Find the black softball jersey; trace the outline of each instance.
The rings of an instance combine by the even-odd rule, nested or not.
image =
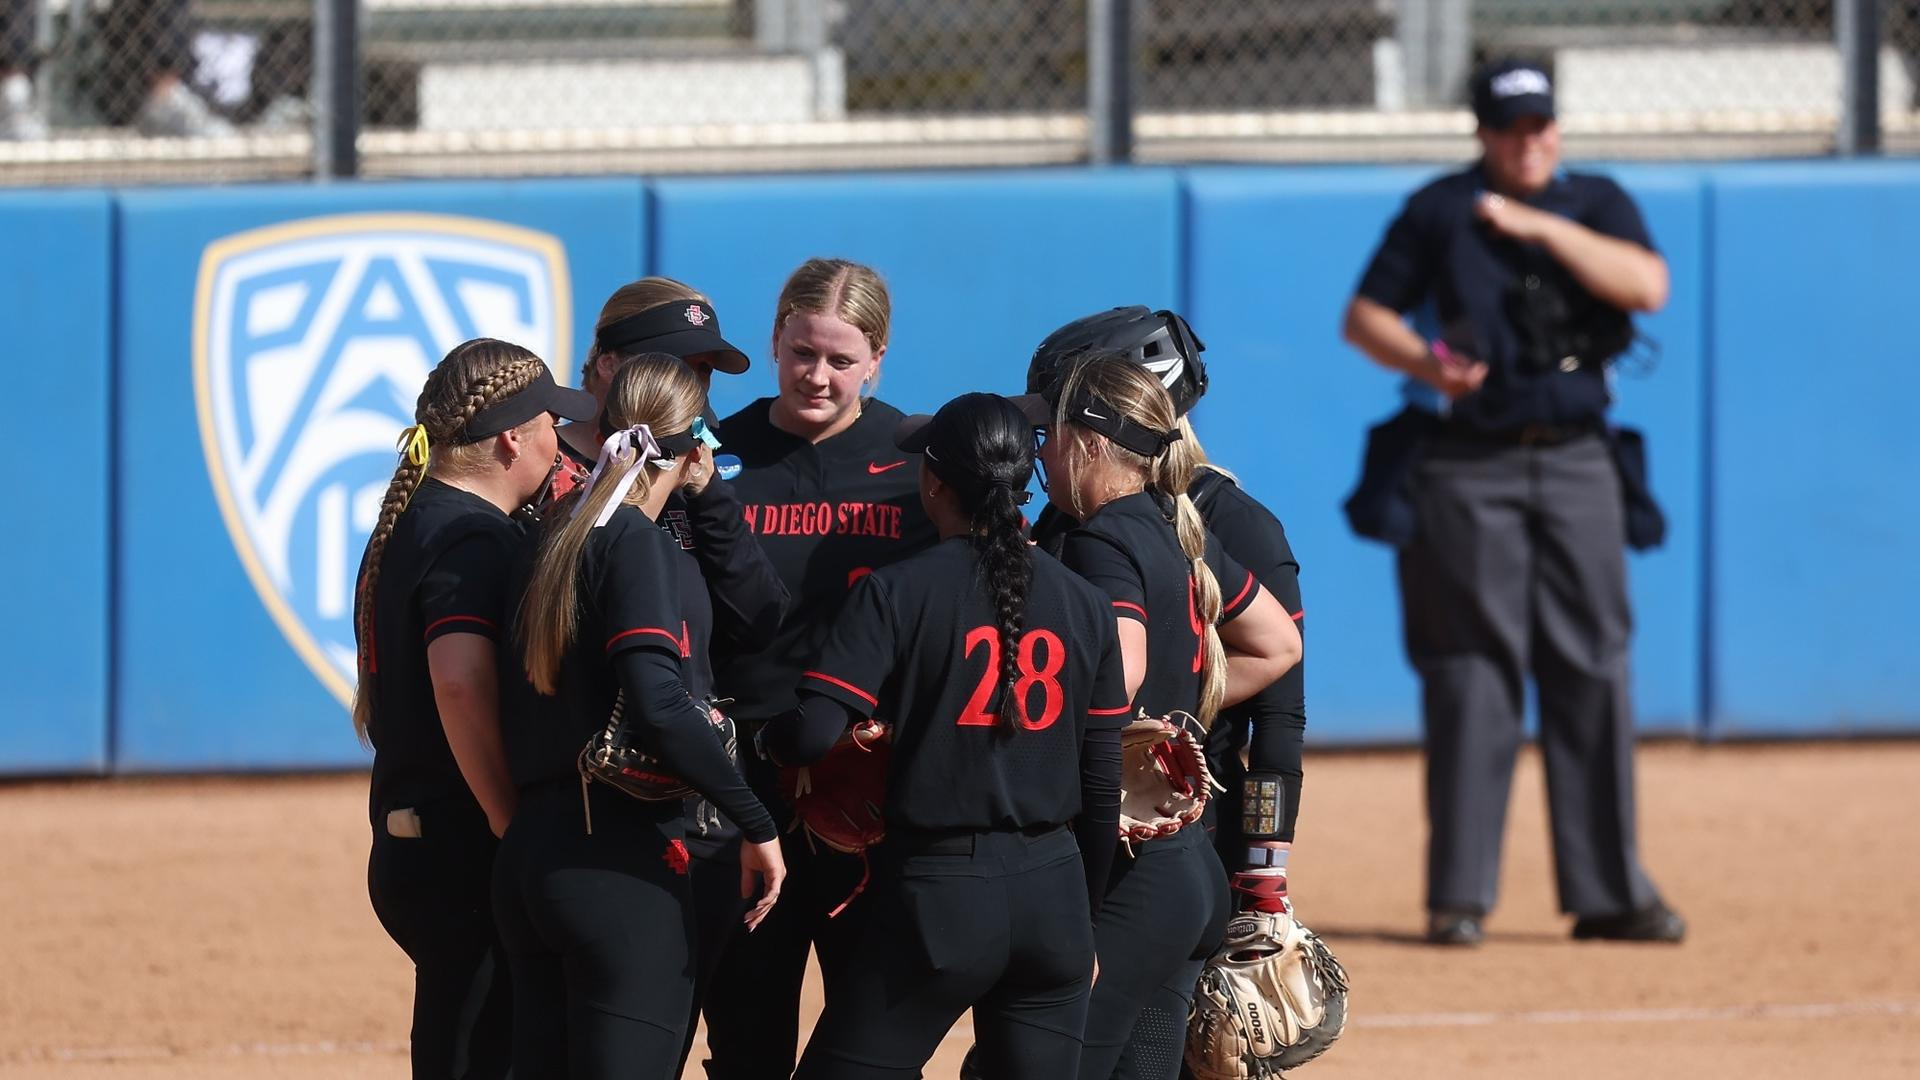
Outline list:
[[[477,634],[505,647],[507,576],[524,533],[507,514],[481,497],[428,476],[399,517],[384,549],[374,593],[373,640],[358,643],[366,656],[373,710],[368,732],[375,749],[371,783],[371,817],[378,826],[388,809],[425,806],[451,801],[477,805],[452,755],[438,711],[427,661],[427,646],[441,636],[456,633]]]
[[[513,778],[523,788],[556,781],[577,782],[577,755],[590,736],[608,722],[619,689],[627,689],[626,716],[636,723],[643,747],[661,757],[666,766],[740,825],[747,838],[760,843],[776,835],[771,819],[741,778],[693,699],[709,689],[700,656],[708,650],[713,612],[696,564],[670,532],[630,506],[621,506],[604,526],[592,530],[582,555],[578,581],[579,613],[574,640],[563,659],[556,707],[515,711],[502,719]]]
[[[1175,711],[1194,712],[1200,699],[1205,627],[1197,613],[1195,581],[1173,526],[1152,493],[1140,492],[1110,501],[1079,526],[1056,538],[1060,560],[1107,596],[1112,616],[1137,621],[1147,629],[1146,676],[1134,697],[1134,705],[1154,717]],[[1219,583],[1221,594],[1220,624],[1238,617],[1256,596],[1260,585],[1252,573],[1225,553],[1216,537],[1208,533],[1204,558]]]
[[[764,649],[721,657],[717,682],[735,701],[735,715],[765,721],[793,709],[799,674],[821,648],[834,613],[863,576],[933,544],[937,535],[918,502],[919,457],[898,451],[893,438],[902,414],[887,403],[869,399],[850,428],[817,444],[785,432],[772,424],[772,398],[757,400],[722,422],[723,449],[715,456],[722,477],[732,484],[743,518],[789,593],[790,601],[777,633]]]

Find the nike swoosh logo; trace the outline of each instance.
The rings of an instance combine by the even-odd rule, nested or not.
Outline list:
[[[904,460],[883,465],[869,462],[867,470],[870,475],[879,475],[906,464]]]
[[[1107,420],[1111,418],[1097,413],[1088,407],[1083,407],[1082,411],[1083,415],[1091,419],[1102,420]]]

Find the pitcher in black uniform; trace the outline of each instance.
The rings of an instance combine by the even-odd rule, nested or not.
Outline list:
[[[714,439],[701,420],[706,402],[696,375],[676,359],[628,361],[609,387],[602,423],[611,429],[592,482],[549,514],[516,619],[529,677],[543,694],[558,695],[559,707],[507,717],[506,744],[521,807],[502,844],[494,878],[496,914],[512,964],[515,992],[515,1077],[675,1077],[693,990],[696,946],[681,803],[638,801],[604,785],[585,785],[575,763],[588,738],[608,723],[617,698],[642,747],[738,823],[743,833],[741,893],[763,874],[766,890],[745,921],[755,926],[777,900],[784,867],[771,819],[737,772],[696,700],[707,692],[703,672],[712,614],[698,566],[657,520],[671,492],[710,455]]]
[[[504,645],[506,576],[521,532],[509,515],[543,484],[555,451],[554,414],[578,419],[594,414],[591,397],[556,385],[544,363],[519,346],[481,338],[455,347],[428,376],[359,572],[355,614],[360,676],[352,715],[357,730],[374,749],[370,805],[373,840],[367,879],[375,914],[417,967],[411,1051],[415,1078],[502,1077],[508,1066],[509,983],[494,931],[489,886],[497,836],[507,829],[517,801],[502,747],[497,701],[497,653]]]
[[[836,611],[862,576],[933,544],[937,534],[919,504],[917,459],[894,445],[901,412],[869,395],[887,351],[891,304],[884,282],[871,268],[841,260],[814,258],[796,270],[781,292],[772,329],[779,394],[753,403],[722,422],[725,449],[715,458],[721,478],[731,481],[752,530],[793,597],[774,644],[763,651],[737,654],[718,669],[718,684],[737,700],[733,711],[747,733],[794,708],[798,676],[817,654]],[[804,837],[789,832],[785,850],[792,872],[785,901],[753,935],[733,934],[705,1003],[710,1076],[719,1080],[785,1080],[793,1068],[798,1039],[800,997],[809,947],[816,948],[829,992],[856,943],[866,897],[857,898],[834,918],[827,914],[855,893],[866,872],[861,859],[825,849],[813,851]],[[743,765],[758,794],[786,824],[787,811],[777,797],[777,769],[748,755]]]
[[[1051,503],[1080,524],[1056,539],[1061,561],[1107,593],[1117,625],[1131,702],[1150,716],[1188,713],[1203,730],[1223,707],[1238,704],[1272,683],[1300,658],[1300,640],[1293,622],[1268,592],[1206,532],[1187,494],[1194,463],[1183,451],[1172,402],[1154,375],[1123,357],[1095,354],[1073,364],[1051,397],[1037,393],[1016,399],[1048,433],[1041,453]],[[1192,988],[1203,961],[1218,944],[1229,910],[1226,875],[1202,828],[1186,828],[1171,836],[1135,844],[1115,860],[1097,930],[1101,974],[1093,992],[1079,1076],[1085,1079],[1177,1076]]]
[[[730,484],[716,481],[711,459],[689,467],[684,482],[662,509],[661,521],[699,564],[714,614],[713,665],[724,665],[728,657],[766,649],[777,631],[788,600],[788,590],[748,530]],[[740,374],[749,369],[749,358],[722,335],[718,315],[705,295],[676,279],[654,276],[628,283],[615,291],[603,305],[581,375],[583,388],[602,401],[619,366],[638,357],[667,355],[681,358],[709,390],[713,373]],[[686,1042],[689,1050],[706,986],[742,909],[737,887],[739,831],[709,803],[697,798],[688,800],[687,842],[701,946]],[[561,450],[584,472],[593,469],[603,436],[598,422],[560,428]],[[723,699],[733,695],[724,685],[714,692]]]
[[[1078,318],[1054,331],[1037,348],[1028,368],[1028,391],[1047,393],[1076,359],[1095,351],[1110,351],[1144,367],[1158,379],[1173,401],[1181,437],[1171,452],[1196,462],[1188,493],[1207,528],[1231,557],[1248,567],[1290,615],[1305,637],[1298,564],[1278,517],[1243,488],[1233,474],[1209,459],[1187,415],[1209,386],[1202,341],[1178,313],[1134,305]],[[1287,899],[1287,864],[1301,799],[1305,716],[1304,658],[1266,689],[1222,713],[1209,730],[1205,748],[1210,770],[1222,788],[1208,805],[1205,821],[1223,865],[1233,873],[1236,897],[1243,908],[1275,910]],[[1050,505],[1036,522],[1035,537],[1041,543],[1075,523]]]
[[[1034,428],[1017,407],[993,394],[968,394],[901,426],[900,449],[924,454],[919,479],[923,504],[943,539],[935,547],[865,577],[838,615],[815,666],[801,677],[799,712],[768,727],[765,744],[777,761],[805,763],[824,755],[859,719],[889,717],[892,745],[886,797],[887,830],[860,949],[828,1001],[796,1076],[801,1078],[916,1077],[960,1014],[973,1008],[977,1061],[994,1078],[1057,1078],[1076,1074],[1094,959],[1093,930],[1114,848],[1119,802],[1119,729],[1129,711],[1116,632],[1105,596],[1027,542],[1021,508],[1033,467]]]

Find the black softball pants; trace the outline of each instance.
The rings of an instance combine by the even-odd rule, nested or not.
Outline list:
[[[1172,1080],[1179,1075],[1194,984],[1204,963],[1220,943],[1231,910],[1225,872],[1205,830],[1189,826],[1171,837],[1135,844],[1131,858],[1124,850],[1117,855],[1096,934],[1101,975],[1092,992],[1079,1075],[1082,1080]]]
[[[783,830],[780,841],[788,872],[780,900],[752,934],[734,920],[703,996],[702,1013],[706,1021],[708,1057],[705,1066],[710,1080],[789,1080],[799,1049],[799,1012],[809,949],[817,955],[827,998],[832,999],[858,947],[870,898],[864,892],[847,904],[868,876],[868,861],[810,841],[802,830],[790,827],[792,813],[780,794],[776,767],[750,754],[742,760],[742,772]],[[828,914],[846,902],[837,917]]]
[[[743,918],[750,903],[740,895],[740,838],[736,832],[727,842],[716,844],[687,841],[692,857],[689,867],[690,886],[695,915],[696,960],[694,989],[681,1052],[682,1072],[696,1032],[700,1014],[721,958],[736,930],[744,934]]]
[[[692,993],[694,928],[679,802],[643,803],[598,783],[591,788],[593,834],[586,834],[579,784],[568,782],[529,789],[501,846],[494,877],[495,910],[512,969],[514,992],[514,1080],[549,1078],[675,1080]]]
[[[1056,828],[1031,836],[1017,832],[984,832],[902,845],[885,853],[858,952],[839,985],[829,990],[826,1007],[796,1074],[796,1080],[897,1080],[916,1077],[965,1010],[974,1009],[975,1061],[984,1075],[1000,1080],[1053,1080],[1074,1075],[1079,1064],[1095,947],[1078,847],[1068,829]]]
[[[503,953],[495,931],[490,885],[497,844],[477,804],[467,808],[452,802],[421,808],[421,837],[393,837],[386,834],[384,811],[378,817],[368,865],[368,887],[372,906],[383,927],[414,963],[416,975],[411,1035],[412,1075],[418,1080],[479,1080],[506,1076],[510,1059],[511,988]]]

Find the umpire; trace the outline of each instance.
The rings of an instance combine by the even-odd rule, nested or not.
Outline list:
[[[1604,417],[1610,401],[1609,362],[1631,342],[1630,311],[1657,311],[1667,300],[1668,273],[1633,202],[1613,180],[1562,170],[1550,77],[1538,66],[1506,60],[1477,71],[1471,87],[1481,159],[1414,192],[1375,253],[1345,316],[1344,337],[1371,360],[1430,386],[1434,414],[1409,474],[1413,535],[1399,553],[1406,650],[1423,683],[1428,809],[1428,940],[1439,944],[1476,945],[1495,898],[1502,836],[1529,672],[1536,681],[1560,906],[1575,917],[1574,938],[1679,942],[1686,925],[1661,899],[1639,862],[1636,839],[1622,487]],[[1402,318],[1427,304],[1443,331],[1430,341]]]

